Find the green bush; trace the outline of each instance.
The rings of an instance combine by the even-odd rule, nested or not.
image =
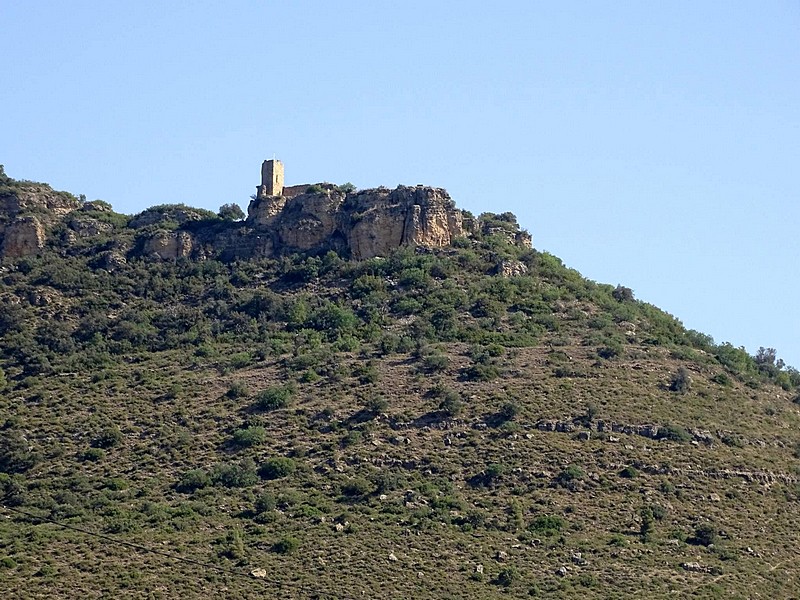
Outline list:
[[[298,549],[299,545],[299,540],[294,537],[288,536],[281,539],[275,543],[272,547],[273,551],[280,554],[288,554],[292,553]]]
[[[670,383],[669,390],[683,394],[688,393],[691,387],[692,380],[688,370],[684,367],[680,367],[672,378]]]
[[[102,430],[92,439],[91,445],[95,448],[110,448],[118,445],[123,439],[123,435],[119,429],[115,426],[113,427],[109,427]]]
[[[251,426],[245,428],[236,430],[233,435],[233,444],[239,447],[251,447],[263,443],[266,438],[266,431],[264,427],[260,426]]]
[[[235,464],[218,464],[214,469],[212,473],[212,479],[214,483],[230,488],[235,488],[248,487],[256,483],[258,480],[255,463],[250,459],[245,459]]]
[[[255,405],[257,409],[268,411],[280,409],[288,406],[295,390],[289,385],[280,385],[278,386],[273,386],[264,390],[257,395]]]
[[[249,394],[249,390],[248,386],[244,383],[240,381],[232,382],[226,393],[227,398],[235,399],[246,398]]]
[[[284,478],[289,476],[295,472],[296,468],[296,464],[293,459],[286,457],[276,457],[267,460],[259,470],[259,474],[263,479],[272,480]]]
[[[211,478],[207,472],[201,469],[194,469],[185,473],[177,483],[176,486],[177,491],[185,493],[190,493],[198,489],[202,489],[211,485]]]
[[[659,427],[656,436],[659,439],[666,439],[681,442],[691,441],[692,437],[684,428],[666,423],[664,426]]]
[[[634,478],[638,476],[638,471],[632,466],[627,466],[621,470],[619,474],[621,477],[630,479]]]
[[[528,526],[528,530],[533,533],[549,537],[557,534],[563,529],[565,524],[564,520],[560,517],[552,515],[541,515],[534,518],[530,525]]]
[[[718,533],[715,527],[710,524],[701,524],[695,528],[693,536],[686,540],[689,542],[696,545],[709,546],[718,542]]]
[[[277,504],[275,497],[271,493],[263,492],[256,498],[254,505],[254,510],[257,514],[261,514],[272,511],[276,508]]]
[[[342,491],[343,495],[353,498],[354,497],[362,497],[372,492],[374,488],[372,483],[367,479],[360,477],[352,478],[342,486]]]

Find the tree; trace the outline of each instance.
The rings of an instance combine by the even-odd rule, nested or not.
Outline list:
[[[238,204],[232,203],[228,203],[221,206],[217,215],[221,218],[228,221],[236,221],[244,219],[246,215]]]
[[[612,292],[612,297],[619,302],[630,301],[634,299],[633,291],[629,288],[621,285],[618,285]]]

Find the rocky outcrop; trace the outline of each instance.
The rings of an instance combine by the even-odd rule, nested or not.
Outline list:
[[[53,190],[49,185],[24,181],[16,181],[6,178],[4,185],[0,185],[0,258],[15,259],[37,254],[44,248],[47,229],[67,214],[80,207],[80,201],[70,194]]]
[[[37,217],[31,215],[16,218],[4,228],[0,253],[3,258],[19,258],[36,254],[44,248],[45,240],[45,228]]]
[[[14,186],[4,188],[0,193],[0,216],[14,217],[20,214],[27,213],[49,214],[58,217],[64,216],[80,207],[80,201],[70,194],[65,192],[56,192],[49,185],[21,182]]]
[[[457,237],[464,235],[462,215],[444,189],[421,186],[411,187],[401,186],[393,190],[380,188],[350,193],[340,191],[330,184],[319,184],[313,187],[321,190],[290,197],[267,197],[254,199],[248,210],[247,225],[257,231],[273,235],[273,247],[291,250],[306,250],[324,249],[347,250],[353,258],[363,259],[387,254],[392,249],[404,246],[418,246],[436,248],[447,246]]]
[[[145,255],[158,257],[163,260],[173,260],[190,257],[194,248],[194,243],[192,235],[185,231],[159,231],[145,241],[143,251]]]

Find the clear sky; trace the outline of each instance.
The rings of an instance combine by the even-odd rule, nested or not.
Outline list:
[[[800,5],[799,1],[542,2],[530,1],[347,0],[138,2],[0,0],[2,83],[0,87],[0,161],[12,177],[46,181],[58,188],[111,202],[119,212],[134,213],[154,204],[177,202],[213,209],[232,201],[245,207],[259,180],[261,160],[276,156],[285,162],[287,184],[323,181],[369,186],[423,183],[447,188],[459,206],[477,213],[513,211],[533,235],[535,248],[551,252],[592,280],[631,287],[637,296],[672,313],[690,327],[755,352],[759,346],[775,347],[788,364],[800,367],[800,277]]]

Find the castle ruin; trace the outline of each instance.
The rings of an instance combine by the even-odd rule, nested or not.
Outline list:
[[[261,185],[257,187],[257,198],[282,196],[284,189],[284,167],[280,160],[273,159],[271,160],[266,160],[262,163],[261,174]]]

